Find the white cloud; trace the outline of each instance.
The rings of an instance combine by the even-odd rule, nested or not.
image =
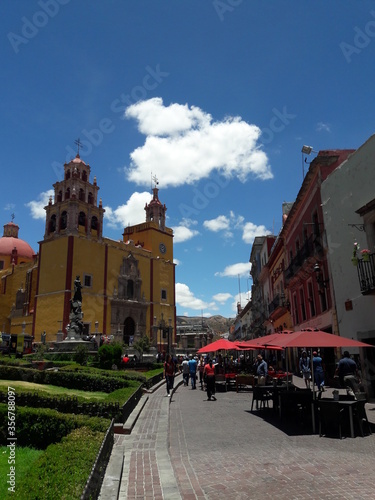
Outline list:
[[[250,296],[248,292],[239,294],[234,295],[234,299],[231,305],[231,308],[234,313],[237,314],[237,304],[240,304],[242,308],[244,308],[248,301]]]
[[[226,229],[229,229],[229,225],[230,223],[229,219],[225,216],[221,215],[214,219],[203,221],[203,226],[209,230],[215,232]]]
[[[246,276],[249,275],[251,266],[249,261],[245,263],[238,263],[227,266],[222,272],[217,272],[216,271],[215,276],[226,277],[238,277],[238,275],[242,276]]]
[[[173,263],[177,265],[181,265],[181,261],[178,259],[174,258],[173,261]]]
[[[230,293],[219,293],[215,295],[214,294],[213,298],[215,301],[221,303],[219,304],[223,304],[228,300],[233,297]]]
[[[258,226],[250,222],[248,222],[244,224],[243,229],[243,233],[242,238],[244,242],[249,244],[253,243],[255,237],[258,236],[262,236],[269,235],[272,233],[268,230],[267,230],[265,226],[263,225]]]
[[[322,122],[319,122],[317,125],[316,129],[318,132],[322,131],[331,132],[331,129],[330,124]]]
[[[172,228],[174,233],[174,243],[179,243],[184,242],[191,239],[199,234],[199,231],[191,229],[190,228],[191,225],[196,225],[198,221],[194,221],[190,219],[183,219],[180,224],[180,225]]]
[[[127,108],[124,116],[137,120],[138,130],[146,136],[145,144],[131,152],[131,165],[126,170],[129,180],[144,186],[148,181],[150,172],[155,172],[159,178],[163,180],[163,186],[176,186],[193,183],[210,175],[212,171],[216,170],[227,178],[236,177],[243,182],[251,175],[262,180],[271,179],[273,175],[269,166],[267,156],[258,143],[261,131],[256,125],[248,124],[239,117],[228,117],[221,121],[213,121],[211,115],[196,107],[174,103],[165,107],[161,98],[155,98],[139,102]]]
[[[135,192],[130,197],[126,204],[120,206],[115,209],[106,206],[104,216],[109,227],[115,228],[119,226],[125,227],[129,225],[133,225],[145,222],[146,218],[145,212],[144,210],[145,204],[150,202],[152,198],[149,192]]]
[[[31,215],[33,219],[45,219],[46,215],[44,208],[48,204],[50,196],[54,197],[54,191],[55,190],[51,189],[47,191],[40,193],[37,200],[31,201],[25,204],[25,206],[30,207]]]
[[[234,235],[233,230],[242,230],[242,238],[245,243],[253,243],[255,236],[259,236],[271,234],[271,232],[266,229],[264,225],[257,225],[251,222],[245,222],[244,216],[236,215],[233,211],[229,211],[229,216],[224,215],[220,215],[214,219],[204,221],[203,226],[207,229],[214,232],[224,231],[223,235],[227,239],[233,238]]]
[[[215,302],[208,303],[194,296],[194,295],[186,284],[180,283],[176,283],[176,302],[180,307],[187,308],[195,310],[200,310],[209,308],[212,309],[216,309]]]

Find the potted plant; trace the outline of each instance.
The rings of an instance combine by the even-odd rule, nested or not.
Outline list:
[[[368,262],[369,260],[370,251],[368,249],[364,249],[360,251],[362,252],[361,253],[363,258],[363,262]]]

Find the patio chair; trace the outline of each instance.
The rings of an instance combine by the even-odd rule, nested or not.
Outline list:
[[[338,431],[339,438],[342,439],[342,431],[343,415],[344,409],[340,408],[339,404],[336,404],[332,402],[325,402],[324,400],[320,400],[318,404],[319,431],[320,438],[323,434],[322,429],[324,429],[325,436],[334,430]]]
[[[253,391],[253,396],[251,408],[251,411],[253,411],[254,400],[256,403],[256,409],[261,408],[259,409],[264,409],[265,407],[269,408],[269,400],[273,400],[273,395],[271,391],[265,390],[263,386],[254,386]]]
[[[365,405],[367,402],[367,394],[363,392],[355,393],[355,399],[358,403],[354,409],[354,414],[353,416],[357,423],[362,437],[364,437],[364,428],[363,424],[367,425],[367,433],[372,435],[370,424],[367,417]]]

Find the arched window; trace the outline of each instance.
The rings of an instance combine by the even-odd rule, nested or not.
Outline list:
[[[65,193],[65,199],[70,199],[70,188],[68,187]]]
[[[57,195],[57,202],[61,202],[62,200],[62,191],[60,190]]]
[[[79,214],[78,223],[81,226],[85,226],[86,220],[86,216],[84,212],[80,212]]]
[[[49,229],[48,234],[55,232],[56,228],[56,215],[52,215],[49,224]]]
[[[71,176],[70,170],[67,170],[65,175],[65,179],[67,180],[70,179],[70,174]]]
[[[82,173],[82,179],[83,181],[87,181],[87,173],[84,169]]]
[[[60,219],[60,230],[63,230],[67,228],[67,212],[65,211],[63,212],[62,213]]]
[[[89,204],[93,204],[93,196],[91,192],[89,192],[88,195],[88,202]]]
[[[91,220],[91,229],[93,230],[97,230],[98,228],[98,220],[96,216],[93,216]]]
[[[83,189],[81,188],[80,187],[79,194],[79,200],[81,201],[85,201],[85,193]]]

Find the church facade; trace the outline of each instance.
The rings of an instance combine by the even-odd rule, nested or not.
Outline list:
[[[167,350],[167,341],[173,343],[173,337],[160,334],[168,327],[174,336],[176,320],[175,291],[175,266],[173,262],[173,231],[165,225],[167,207],[160,202],[156,184],[150,202],[145,207],[145,222],[125,228],[121,240],[113,240],[103,236],[103,219],[105,211],[98,196],[96,177],[90,182],[91,168],[78,155],[64,166],[64,179],[53,184],[54,194],[45,208],[46,216],[44,239],[39,242],[39,252],[32,262],[23,263],[21,268],[14,263],[0,272],[2,285],[0,300],[0,324],[6,325],[6,333],[20,333],[23,329],[34,336],[36,341],[40,341],[41,333],[46,332],[46,341],[55,341],[57,332],[62,330],[64,337],[69,322],[70,302],[75,279],[79,276],[82,286],[82,303],[84,334],[99,332],[104,335],[112,335],[128,344],[133,340],[145,335],[161,350]]]

